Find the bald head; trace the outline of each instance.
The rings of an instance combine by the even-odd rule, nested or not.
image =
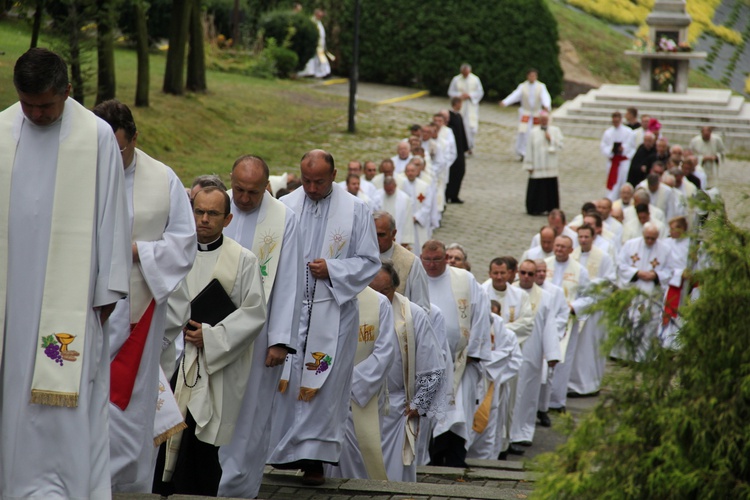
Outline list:
[[[268,184],[269,172],[268,166],[262,158],[254,155],[244,155],[237,159],[234,163],[231,174],[232,200],[235,206],[240,210],[244,212],[251,212],[258,208],[262,200],[265,191]]]
[[[336,171],[332,155],[324,150],[317,149],[307,152],[302,158],[300,164],[301,180],[303,188],[308,198],[314,201],[319,201],[326,197],[330,192],[336,176]]]
[[[655,243],[659,236],[659,231],[655,224],[651,222],[646,222],[643,227],[642,234],[645,242],[648,247],[651,247]]]

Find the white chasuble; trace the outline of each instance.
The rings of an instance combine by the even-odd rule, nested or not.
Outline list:
[[[83,362],[81,356],[85,339],[87,307],[89,300],[89,289],[74,284],[89,282],[91,249],[95,214],[97,156],[97,142],[93,140],[97,133],[97,119],[81,105],[70,105],[70,112],[76,125],[65,139],[60,140],[56,169],[61,175],[55,177],[54,197],[49,247],[38,337],[40,348],[36,352],[31,390],[31,403],[56,406],[77,407]],[[5,217],[0,219],[0,280],[2,292],[0,299],[0,320],[5,324],[8,275],[8,241],[12,178],[18,141],[13,132],[14,122],[20,110],[20,103],[5,110],[0,117],[0,164],[2,179],[2,200]],[[3,345],[0,337],[0,354]]]

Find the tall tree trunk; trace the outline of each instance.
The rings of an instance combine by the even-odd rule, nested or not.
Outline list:
[[[192,0],[192,6],[190,16],[190,34],[189,38],[190,42],[188,57],[186,89],[195,92],[205,92],[207,89],[203,24],[201,19],[202,15],[201,6],[201,0]]]
[[[114,42],[112,28],[114,24],[114,13],[113,2],[110,0],[96,0],[97,17],[97,89],[96,104],[115,98],[116,92],[114,50]]]
[[[232,41],[233,39],[232,47],[238,47],[240,43],[240,0],[234,0],[233,12],[232,17]]]
[[[41,27],[41,23],[44,10],[44,0],[37,0],[35,12],[33,17],[32,36],[30,46],[30,48],[34,48],[38,46],[38,41]],[[4,9],[2,14],[1,12],[0,15],[1,17],[4,13]]]
[[[190,10],[192,5],[192,0],[173,0],[172,15],[170,25],[169,50],[168,48],[164,79],[163,92],[176,95],[182,95],[184,91],[184,79],[183,75],[185,55],[185,51],[187,42]]]
[[[136,31],[137,67],[137,81],[135,101],[135,106],[140,107],[149,107],[149,89],[150,79],[149,56],[149,46],[146,13],[147,6],[143,0],[133,0],[135,19]]]
[[[80,39],[80,16],[79,7],[75,0],[69,3],[69,11],[68,21],[70,22],[69,37],[70,61],[73,98],[82,105],[84,105],[84,85],[82,65]]]

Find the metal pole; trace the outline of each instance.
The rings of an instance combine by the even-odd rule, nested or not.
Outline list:
[[[359,54],[359,36],[360,14],[360,0],[355,0],[354,27],[353,51],[352,64],[350,74],[349,101],[348,133],[356,133],[356,100],[358,76]]]

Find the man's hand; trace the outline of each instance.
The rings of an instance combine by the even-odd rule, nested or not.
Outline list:
[[[187,325],[183,328],[186,343],[187,342],[193,344],[196,348],[200,349],[204,347],[203,338],[202,324],[194,321],[193,320],[189,320]]]
[[[329,275],[327,267],[327,263],[325,259],[316,259],[309,263],[310,272],[313,277],[317,279],[329,279]]]
[[[545,135],[547,142],[551,142],[551,136],[549,132],[550,131],[545,131]]]
[[[267,348],[267,356],[265,362],[265,367],[274,367],[283,364],[288,353],[288,349],[284,346],[280,345],[275,345]]]
[[[408,419],[419,418],[419,414],[418,410],[414,409],[409,409],[407,406],[404,413],[407,418]]]
[[[656,277],[657,276],[655,271],[638,271],[637,276],[638,274],[638,278],[644,281],[655,281]]]
[[[506,107],[506,106],[501,100],[499,103],[500,108],[501,107]]]
[[[471,99],[468,93],[464,93],[459,97],[463,100]]]
[[[100,324],[103,326],[115,308],[117,303],[112,303],[93,308],[100,311]]]
[[[137,243],[133,243],[132,246],[132,259],[133,263],[139,263],[140,261],[139,256]]]

